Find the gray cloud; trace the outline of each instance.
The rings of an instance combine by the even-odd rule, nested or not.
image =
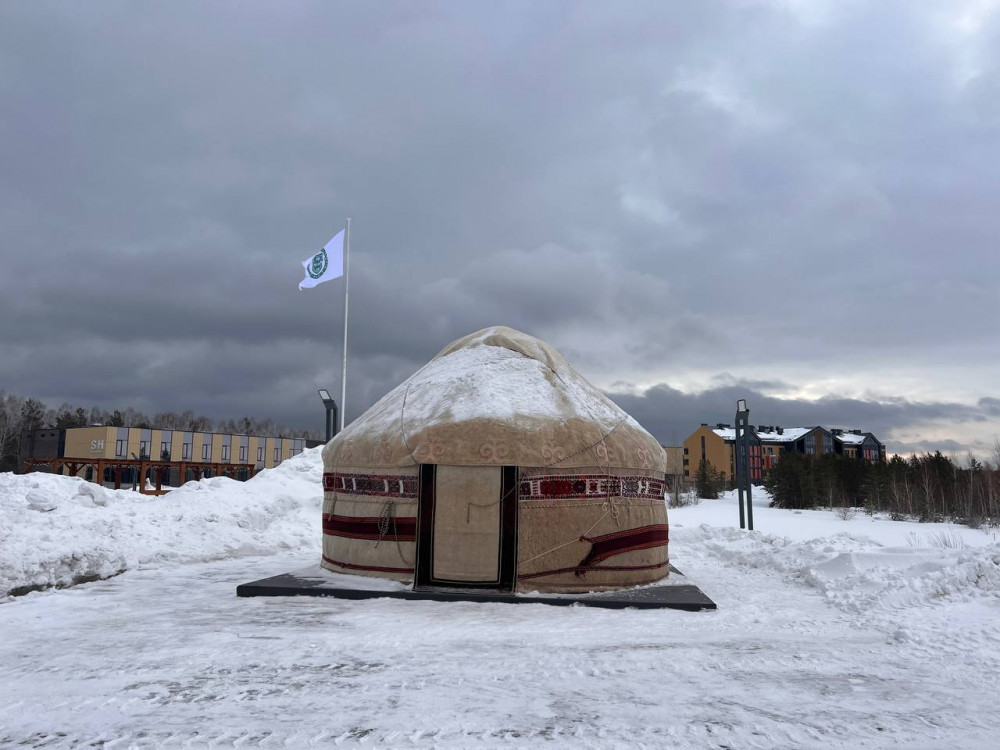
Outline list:
[[[716,395],[737,387],[774,399],[771,421],[810,422],[804,415],[846,412],[876,431],[935,420],[1000,426],[991,386],[998,374],[994,304],[1000,290],[997,159],[1000,155],[1000,24],[995,13],[975,15],[955,3],[835,4],[821,12],[786,3],[690,3],[332,4],[162,3],[143,8],[110,0],[94,7],[46,1],[0,8],[0,388],[53,400],[147,403],[150,411],[196,409],[224,417],[247,413],[313,426],[315,385],[339,386],[340,282],[298,293],[299,262],[353,216],[350,416],[354,416],[451,340],[484,325],[510,324],[549,340],[598,383],[694,383]],[[633,406],[667,440],[685,417],[696,425],[715,409],[700,395],[659,401],[655,387]],[[787,383],[809,386],[834,372],[842,392],[861,393],[872,380],[902,384],[866,399],[789,400]]]
[[[611,392],[612,399],[635,417],[665,444],[678,445],[702,423],[734,423],[736,400],[746,398],[750,409],[750,423],[756,425],[809,426],[819,425],[871,431],[885,443],[889,452],[909,453],[929,450],[986,452],[990,446],[979,440],[968,436],[963,426],[987,421],[989,415],[985,408],[956,403],[911,401],[900,398],[884,401],[828,396],[814,400],[778,398],[744,385],[724,385],[691,395],[661,383],[640,393]],[[893,438],[893,431],[921,426],[933,422],[943,422],[954,426],[956,438],[904,442]]]
[[[992,417],[1000,417],[1000,399],[987,397],[979,399],[978,404],[984,413]]]
[[[945,440],[925,440],[907,443],[897,442],[892,450],[902,455],[915,455],[938,452],[955,455],[960,461],[966,453],[970,451],[970,445],[946,438]],[[973,447],[982,449],[986,446],[977,444]]]

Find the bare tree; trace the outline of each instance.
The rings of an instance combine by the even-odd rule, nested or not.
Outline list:
[[[24,400],[11,394],[7,394],[0,390],[0,471],[13,470],[17,465],[17,455],[19,443],[19,419]]]
[[[191,418],[188,425],[188,430],[195,432],[208,432],[213,430],[214,425],[212,420],[200,414],[199,416]]]

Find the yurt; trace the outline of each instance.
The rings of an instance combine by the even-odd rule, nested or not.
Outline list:
[[[415,589],[478,589],[500,591],[584,592],[624,588],[656,581],[668,575],[668,529],[664,496],[665,454],[658,441],[577,372],[558,352],[539,339],[506,327],[491,327],[458,339],[343,430],[324,447],[323,566],[330,571],[411,581]]]

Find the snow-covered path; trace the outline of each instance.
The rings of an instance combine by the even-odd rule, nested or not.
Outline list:
[[[104,582],[30,595],[0,607],[0,745],[43,746],[102,743],[106,746],[297,746],[363,743],[447,747],[487,744],[592,747],[994,747],[1000,720],[995,707],[1000,610],[996,599],[975,599],[947,608],[909,608],[894,616],[844,612],[813,585],[790,585],[786,573],[760,566],[726,563],[725,556],[751,554],[758,544],[723,537],[714,553],[708,544],[680,565],[720,604],[717,613],[619,611],[527,605],[452,604],[387,600],[356,602],[306,598],[236,599],[233,589],[241,582],[312,563],[312,556],[255,558],[131,572]],[[923,639],[928,632],[952,635],[945,643]],[[677,535],[695,537],[709,533],[700,527]],[[897,619],[910,627],[901,635]]]

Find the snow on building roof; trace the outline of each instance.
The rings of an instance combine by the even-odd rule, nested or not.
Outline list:
[[[835,438],[844,444],[851,445],[859,445],[864,442],[867,436],[863,434],[859,434],[846,432],[841,434],[834,434]]]
[[[785,443],[797,441],[816,427],[784,427],[780,433],[776,429],[770,430],[757,429],[750,426],[763,443]],[[868,437],[870,433],[857,434],[857,432],[845,431],[835,432],[828,430],[832,433],[834,438],[846,445],[861,445]],[[727,442],[735,442],[735,429],[728,427],[715,427],[711,431]]]
[[[775,431],[760,431],[751,427],[763,442],[780,443],[791,442],[797,440],[815,428],[809,427],[801,427],[783,428],[782,434]],[[713,428],[712,431],[726,441],[735,441],[735,429],[731,428]]]
[[[781,443],[796,441],[814,429],[814,427],[785,427],[780,434],[778,431],[765,431],[757,433],[762,442]]]

